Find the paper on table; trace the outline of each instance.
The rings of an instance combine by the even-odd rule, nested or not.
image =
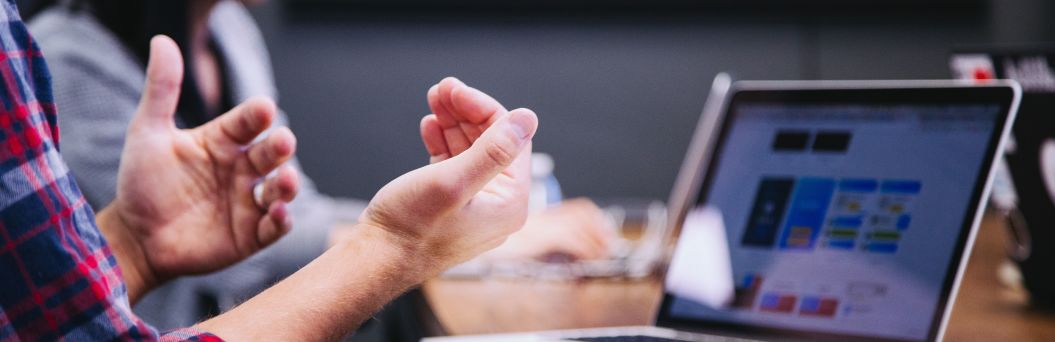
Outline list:
[[[726,305],[732,300],[734,293],[733,279],[723,218],[719,210],[712,207],[700,207],[692,210],[687,214],[666,277],[666,287],[668,292],[676,296],[694,301],[715,308],[720,308]]]

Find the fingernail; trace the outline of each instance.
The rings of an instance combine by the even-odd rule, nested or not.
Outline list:
[[[532,116],[520,110],[514,110],[516,111],[510,112],[509,125],[518,138],[523,141],[530,139],[535,124],[534,119]]]

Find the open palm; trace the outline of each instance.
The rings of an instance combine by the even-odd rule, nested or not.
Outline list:
[[[137,242],[149,277],[159,281],[181,275],[203,273],[223,268],[243,259],[275,241],[290,229],[291,221],[285,205],[296,195],[297,174],[288,168],[279,169],[275,176],[264,179],[294,154],[295,138],[287,128],[277,128],[258,143],[252,142],[269,128],[276,112],[273,102],[265,99],[251,100],[198,128],[182,130],[176,128],[173,117],[178,101],[183,69],[180,53],[174,42],[166,37],[157,37],[151,43],[151,55],[147,73],[147,84],[137,112],[129,127],[119,173],[117,195],[113,205],[126,230],[127,236]],[[262,203],[258,205],[253,195],[254,186],[263,181]]]

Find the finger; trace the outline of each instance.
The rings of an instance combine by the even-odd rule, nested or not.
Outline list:
[[[443,129],[443,137],[448,144],[449,152],[452,156],[458,155],[467,150],[473,143],[460,128],[457,123],[454,128],[447,128]]]
[[[273,101],[267,98],[254,98],[244,102],[230,111],[205,124],[202,129],[208,140],[219,143],[233,143],[239,145],[245,145],[250,143],[270,127],[277,113],[276,107]]]
[[[468,147],[473,145],[473,140],[469,140],[458,124],[458,121],[449,105],[450,91],[458,87],[463,87],[461,81],[453,77],[447,77],[428,90],[428,106],[436,115],[436,121],[440,126],[444,142],[446,140],[447,154],[451,156],[457,155],[465,151]]]
[[[482,125],[478,125],[469,123],[464,123],[459,123],[462,132],[463,132],[470,142],[472,142],[478,139],[486,128]]]
[[[270,133],[264,141],[255,144],[250,147],[247,153],[250,163],[258,176],[263,176],[267,174],[290,159],[295,152],[296,141],[295,137],[288,127],[281,126],[275,129]]]
[[[183,61],[179,48],[173,40],[163,35],[157,35],[150,41],[150,50],[144,90],[136,114],[132,121],[135,126],[144,126],[159,128],[165,128],[174,127],[173,117],[179,100],[183,73]]]
[[[261,206],[265,208],[270,208],[271,204],[275,202],[292,202],[298,192],[299,184],[299,177],[296,171],[291,166],[287,166],[280,169],[275,176],[269,177],[265,180],[262,186],[263,192],[261,198]]]
[[[442,128],[437,120],[436,115],[432,114],[424,117],[421,122],[420,129],[422,138],[427,151],[430,156],[430,162],[433,163],[444,160],[450,157],[450,153],[444,135]]]
[[[267,214],[261,217],[257,225],[256,237],[258,243],[261,248],[271,245],[291,230],[292,226],[292,215],[289,213],[287,203],[283,202],[275,202],[269,206]]]
[[[463,187],[467,197],[473,196],[497,175],[509,168],[514,162],[519,161],[516,172],[512,173],[514,180],[526,184],[530,184],[530,162],[522,160],[530,156],[525,157],[523,152],[530,148],[530,141],[536,131],[538,123],[538,117],[531,111],[524,108],[511,112],[493,125],[464,153],[451,158],[451,163],[436,164],[447,169],[445,174],[454,177],[459,186]]]
[[[585,259],[597,259],[605,257],[607,254],[607,243],[598,238],[597,232],[593,230],[588,226],[573,227],[569,227],[569,229],[576,229],[578,232],[578,243],[584,246],[585,253],[581,256]]]
[[[443,137],[447,144],[448,154],[452,157],[463,152],[471,146],[472,142],[461,129],[459,123],[459,119],[452,109],[449,99],[452,90],[459,87],[464,87],[464,84],[458,79],[451,77],[447,77],[429,90],[428,99],[430,107],[436,115],[436,120],[442,129]]]
[[[441,87],[442,91],[438,94],[445,100],[445,106],[451,114],[461,132],[467,139],[470,144],[481,136],[484,130],[500,117],[504,115],[507,111],[497,100],[477,89],[468,86],[454,78],[446,87]]]
[[[479,138],[483,130],[506,111],[497,101],[483,93],[466,85],[456,78],[447,77],[429,91],[430,106],[437,115],[437,120],[442,128],[447,142],[450,155],[457,155],[469,148],[475,140]]]
[[[452,115],[460,121],[466,121],[479,125],[492,123],[496,120],[498,116],[503,115],[507,111],[498,101],[481,91],[463,84],[461,84],[453,87],[450,91],[450,108],[453,109]]]
[[[452,77],[447,77],[429,89],[427,97],[428,103],[432,112],[436,114],[438,122],[445,128],[456,127],[457,121],[453,115],[452,110],[449,106],[450,90],[462,82]]]

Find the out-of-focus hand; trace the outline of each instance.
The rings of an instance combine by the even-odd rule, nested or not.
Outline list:
[[[508,111],[492,98],[449,77],[428,92],[429,104],[435,114],[425,117],[421,124],[422,136],[431,157],[432,164],[405,174],[386,185],[376,194],[360,218],[360,225],[386,232],[387,239],[417,258],[421,266],[422,280],[499,245],[511,234],[522,226],[527,215],[527,201],[531,179],[530,168],[531,140],[539,123],[535,113],[526,109]]]
[[[276,114],[275,105],[268,99],[253,99],[198,128],[186,130],[177,129],[173,116],[177,106],[183,71],[182,59],[175,43],[167,37],[159,36],[152,39],[146,86],[138,109],[129,127],[118,176],[117,198],[99,214],[100,227],[113,245],[129,286],[131,297],[136,298],[152,286],[176,276],[214,271],[239,261],[274,242],[291,228],[291,219],[285,206],[295,195],[298,185],[296,172],[286,166],[271,177],[265,177],[292,156],[295,149],[295,138],[287,128],[277,128],[259,143],[252,142],[269,127]],[[263,181],[262,204],[254,201],[253,187]]]
[[[614,224],[595,203],[584,197],[565,201],[560,204],[529,216],[525,225],[521,230],[511,235],[503,245],[486,254],[486,258],[499,260],[516,259],[534,259],[544,261],[556,256],[574,260],[590,260],[606,258],[609,254],[609,246],[615,238],[615,229]]]

